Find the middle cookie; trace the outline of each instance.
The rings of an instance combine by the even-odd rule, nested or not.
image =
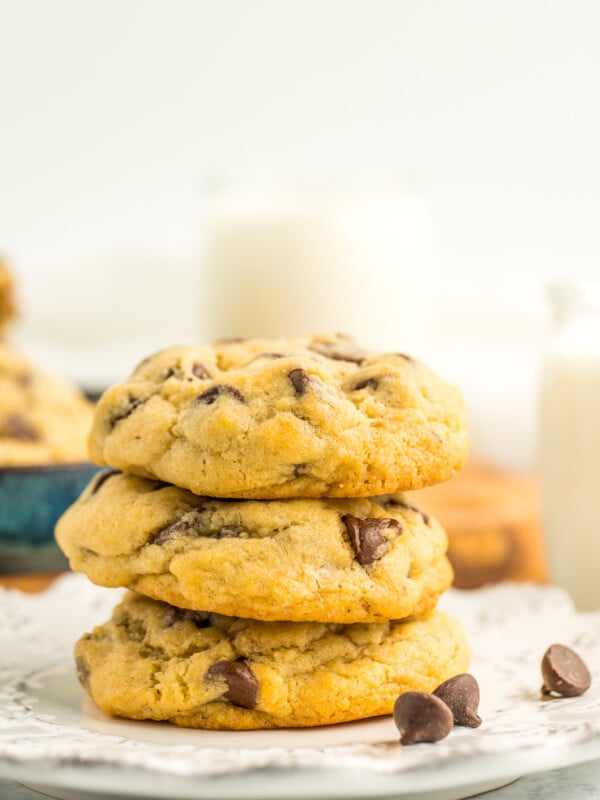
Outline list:
[[[57,541],[75,571],[84,572],[94,583],[112,587],[123,586],[179,607],[268,621],[280,620],[348,623],[400,619],[429,610],[452,582],[452,570],[446,557],[447,537],[439,523],[398,496],[369,499],[301,499],[268,501],[211,499],[169,485],[112,471],[97,475],[77,502],[63,515],[56,528]]]

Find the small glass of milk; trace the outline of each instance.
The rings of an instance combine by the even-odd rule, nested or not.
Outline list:
[[[294,337],[319,332],[340,332],[352,335],[365,345],[385,349],[422,350],[423,340],[428,338],[432,317],[432,248],[429,219],[423,194],[400,181],[356,177],[349,181],[297,176],[272,178],[252,176],[236,180],[224,180],[206,191],[202,307],[199,314],[203,338],[254,337]]]
[[[553,581],[569,591],[580,610],[600,609],[600,282],[584,285],[556,285],[549,288],[554,314],[553,330],[547,346],[543,362],[540,419],[540,469],[543,509],[543,523]]]

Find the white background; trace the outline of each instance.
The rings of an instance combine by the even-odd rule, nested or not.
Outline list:
[[[121,320],[129,318],[133,349],[154,343],[201,337],[202,297],[192,302],[190,275],[199,268],[200,200],[205,176],[220,170],[275,169],[352,171],[365,166],[412,177],[426,190],[432,220],[436,273],[432,288],[438,336],[431,349],[433,358],[463,386],[470,402],[476,454],[517,469],[530,469],[534,461],[536,373],[545,320],[543,286],[551,278],[600,275],[600,4],[592,0],[250,0],[0,0],[0,247],[17,270],[27,316],[17,337],[35,355],[58,367],[65,339],[76,337],[96,351],[106,330],[128,331]]]

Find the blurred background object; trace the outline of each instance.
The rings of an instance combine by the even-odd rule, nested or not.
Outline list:
[[[448,556],[455,571],[454,585],[465,590],[504,580],[544,582],[548,579],[548,573],[540,517],[540,507],[538,487],[534,478],[512,475],[471,461],[452,481],[421,490],[412,494],[413,501],[442,521],[449,538]]]
[[[212,338],[241,337],[292,337],[314,332],[349,332],[364,345],[385,349],[400,341],[405,350],[421,352],[428,343],[433,319],[432,243],[429,218],[423,196],[417,189],[392,174],[366,175],[357,170],[340,178],[332,176],[256,176],[216,182],[207,194],[203,271],[206,283],[205,321]]]
[[[598,533],[600,514],[600,281],[593,284],[582,285],[570,284],[552,286],[549,293],[554,313],[554,329],[546,348],[543,369],[539,439],[540,445],[539,464],[543,502],[543,520],[553,581],[570,591],[579,609],[590,610],[600,607],[600,582],[597,575],[600,562],[600,537]]]

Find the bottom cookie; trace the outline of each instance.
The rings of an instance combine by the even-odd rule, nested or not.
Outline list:
[[[131,593],[114,610],[112,619],[78,641],[75,650],[79,679],[96,703],[106,714],[135,719],[166,720],[183,727],[235,730],[326,725],[391,713],[396,696],[411,689],[429,692],[449,677],[467,670],[470,655],[462,625],[445,613],[436,611],[404,621],[370,624],[333,624],[302,622],[262,622],[183,610]]]

